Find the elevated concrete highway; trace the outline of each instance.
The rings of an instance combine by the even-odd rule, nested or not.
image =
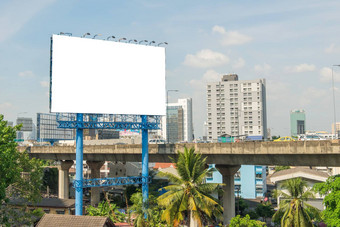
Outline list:
[[[340,140],[325,140],[321,141],[303,141],[281,142],[251,142],[229,143],[197,143],[175,144],[149,144],[149,162],[171,162],[169,157],[175,157],[178,150],[182,151],[184,146],[189,148],[193,147],[207,158],[208,163],[228,165],[240,165],[244,164],[257,165],[278,165],[301,166],[340,166]],[[84,160],[91,161],[114,161],[137,162],[141,162],[141,145],[135,144],[127,145],[84,145]],[[75,160],[75,146],[35,146],[20,149],[27,149],[31,157],[54,160]]]
[[[149,144],[149,162],[170,162],[170,157],[175,158],[177,150],[182,151],[184,146],[189,148],[193,147],[205,157],[207,157],[207,162],[213,164],[217,164],[216,167],[222,175],[224,184],[223,189],[223,204],[224,210],[223,214],[224,224],[228,224],[231,218],[235,216],[234,203],[235,205],[234,175],[238,170],[242,164],[259,165],[278,165],[301,166],[328,166],[335,167],[340,166],[340,140],[304,141],[280,142],[252,142],[230,143],[168,144]],[[105,161],[139,162],[142,160],[141,153],[142,150],[141,145],[85,145],[83,150],[84,152],[84,158],[91,169],[91,178],[97,178],[100,174],[100,169]],[[34,146],[32,147],[19,147],[20,150],[27,150],[30,156],[42,159],[58,160],[62,161],[59,167],[59,198],[69,198],[69,183],[68,179],[69,169],[76,158],[76,146]],[[99,191],[92,190],[91,195],[91,205],[96,205],[99,201]]]

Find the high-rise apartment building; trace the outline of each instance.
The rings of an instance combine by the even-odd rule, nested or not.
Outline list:
[[[265,79],[249,80],[239,81],[236,74],[223,75],[221,82],[211,82],[207,84],[207,139],[211,141],[215,142],[222,137],[247,138],[253,140],[258,140],[267,139],[266,99],[266,88]],[[242,165],[240,169],[235,176],[235,194],[239,194],[245,198],[251,198],[262,197],[266,191],[266,172],[264,166]],[[230,142],[235,140],[226,140]]]
[[[217,141],[219,137],[227,135],[227,136],[240,137],[241,136],[256,140],[267,139],[266,99],[266,88],[265,79],[249,80],[239,81],[237,74],[232,74],[228,75],[223,75],[221,82],[211,82],[207,84],[207,133],[207,139],[211,141]]]
[[[162,130],[163,138],[166,138],[167,141],[171,143],[182,142],[180,141],[190,142],[194,139],[193,130],[192,104],[192,98],[186,98],[182,99],[178,99],[178,103],[167,103],[167,116],[163,119]]]
[[[301,134],[305,134],[306,128],[306,120],[305,111],[303,110],[292,110],[290,113],[290,122],[291,132],[291,136],[296,136]]]
[[[240,196],[246,199],[254,199],[264,197],[267,190],[266,179],[266,166],[242,165],[241,167],[234,176],[235,196]],[[214,171],[209,175],[207,175],[206,180],[207,183],[224,183],[222,176],[218,171]],[[213,165],[209,165],[210,168],[214,168],[216,166],[212,164]]]

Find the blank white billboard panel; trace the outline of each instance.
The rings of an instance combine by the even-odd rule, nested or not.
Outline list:
[[[52,40],[52,65],[51,88],[51,112],[82,113],[132,114],[145,115],[165,115],[166,108],[165,93],[165,48],[160,47],[140,45],[102,40],[53,35]]]

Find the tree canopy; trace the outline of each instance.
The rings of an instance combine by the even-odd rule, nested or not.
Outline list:
[[[315,184],[313,188],[315,191],[320,193],[320,195],[325,195],[323,202],[326,208],[322,213],[323,217],[323,219],[327,225],[332,226],[340,226],[340,175],[335,175],[337,176],[330,176],[327,180],[327,181],[323,183],[319,183]]]
[[[35,212],[30,215],[30,212],[25,212],[25,207],[28,202],[35,203],[41,199],[40,191],[42,184],[43,170],[41,161],[37,159],[30,159],[27,152],[19,152],[17,149],[17,144],[15,141],[16,135],[16,131],[20,129],[21,125],[12,127],[7,125],[7,121],[4,121],[4,116],[0,114],[0,225],[27,225],[35,221],[30,218],[35,216]],[[14,212],[12,208],[7,204],[11,199],[21,199],[22,203],[22,212]]]

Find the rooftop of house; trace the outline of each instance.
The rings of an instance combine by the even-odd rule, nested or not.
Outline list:
[[[155,166],[152,168],[157,169],[162,169],[171,167],[174,168],[175,166],[175,164],[173,163],[155,163]]]
[[[107,217],[91,216],[80,216],[68,215],[48,214],[44,214],[44,215],[40,220],[37,225],[37,227],[46,227],[44,226],[53,227],[70,227],[68,226],[77,227],[91,227],[95,226],[98,227],[102,226],[103,227],[113,227],[115,226],[112,221],[108,218]]]
[[[279,171],[274,173],[270,176],[270,181],[274,183],[293,178],[295,178],[299,177],[311,180],[323,182],[327,180],[327,179],[330,175],[329,174],[325,172],[319,171],[305,167],[296,167],[298,168],[293,168]]]

